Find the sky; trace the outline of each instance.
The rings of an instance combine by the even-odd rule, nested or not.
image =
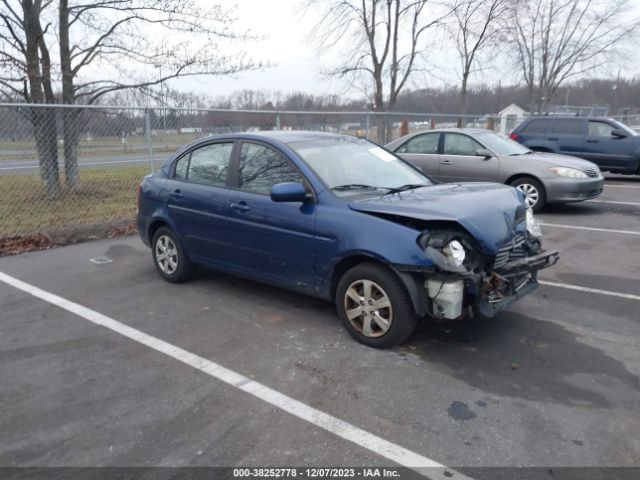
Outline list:
[[[223,0],[218,3],[231,7],[237,5],[236,14],[238,19],[235,25],[238,31],[250,30],[265,37],[259,41],[245,43],[244,47],[250,57],[257,61],[269,62],[273,65],[260,71],[245,72],[233,77],[209,77],[201,80],[187,79],[176,81],[173,85],[182,89],[191,89],[206,92],[213,96],[229,94],[236,90],[251,89],[279,90],[285,92],[297,90],[318,94],[328,91],[337,91],[344,88],[332,81],[324,79],[320,73],[314,47],[305,40],[315,21],[311,15],[301,15],[301,0]]]
[[[249,30],[264,37],[261,41],[244,43],[245,51],[256,61],[270,62],[271,66],[258,71],[244,72],[232,77],[208,77],[204,79],[180,79],[172,82],[172,86],[182,90],[192,90],[205,92],[214,97],[220,95],[225,96],[239,90],[247,89],[258,90],[262,89],[285,92],[301,91],[313,94],[337,94],[357,98],[361,98],[361,92],[342,81],[322,75],[323,68],[329,66],[337,56],[330,51],[320,57],[309,36],[321,12],[319,9],[303,12],[303,0],[218,0],[218,3],[230,8],[235,6],[236,26],[237,31]],[[428,80],[431,85],[440,85],[451,82],[458,82],[450,52],[434,52],[430,54],[431,63],[439,65]],[[424,75],[416,72],[409,88],[424,86],[427,81]],[[205,4],[208,0],[198,0]]]
[[[225,96],[242,89],[279,91],[283,92],[302,91],[313,94],[337,94],[352,97],[361,97],[361,93],[336,79],[329,79],[321,74],[321,66],[329,65],[337,57],[330,52],[319,58],[313,44],[309,40],[309,34],[318,18],[320,12],[312,10],[303,15],[302,0],[216,0],[225,7],[236,7],[235,14],[237,18],[235,25],[237,31],[250,30],[265,37],[259,41],[244,43],[244,50],[256,61],[271,62],[271,66],[258,71],[244,72],[232,77],[208,77],[204,79],[180,79],[172,82],[171,86],[184,91],[204,92],[213,97]],[[438,87],[448,84],[459,84],[456,55],[453,48],[445,49],[440,42],[439,48],[427,47],[430,65],[428,74],[416,73],[407,88]],[[506,65],[493,67],[473,75],[470,82],[509,83],[518,81],[516,73],[508,75]],[[635,76],[640,74],[640,62],[634,61],[624,65],[623,76]],[[197,0],[206,6],[209,0]],[[632,0],[636,2],[640,5],[640,0]]]

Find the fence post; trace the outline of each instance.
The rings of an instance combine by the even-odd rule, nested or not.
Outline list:
[[[154,173],[153,152],[152,138],[151,133],[150,114],[148,110],[149,109],[145,109],[145,125],[146,137],[148,152],[148,158],[150,169],[150,173]]]
[[[276,112],[276,130],[280,130],[281,128],[280,112]]]
[[[365,115],[365,138],[368,139],[369,139],[370,127],[370,114],[368,111]]]

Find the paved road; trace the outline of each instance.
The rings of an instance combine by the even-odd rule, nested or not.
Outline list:
[[[81,168],[109,167],[124,166],[138,166],[148,164],[148,154],[144,153],[132,153],[130,154],[117,154],[109,156],[96,156],[80,157],[78,161]],[[37,173],[38,165],[37,160],[7,160],[5,161],[0,161],[0,175]],[[154,163],[157,164],[166,158],[168,154],[163,152],[154,154]],[[64,162],[60,162],[59,166],[60,170],[64,168]]]
[[[332,305],[265,285],[204,271],[188,284],[170,285],[159,279],[152,266],[149,250],[135,237],[112,239],[0,259],[0,271],[84,306],[163,341],[217,363],[306,404],[425,457],[466,471],[465,466],[640,466],[640,254],[637,247],[640,228],[640,189],[605,187],[602,202],[554,207],[543,214],[546,246],[562,250],[561,262],[542,276],[551,283],[493,319],[475,323],[422,325],[406,346],[380,352],[354,343],[339,324]],[[379,452],[336,436],[168,356],[0,281],[0,409],[0,465],[175,465],[179,466],[394,465]],[[113,262],[97,266],[88,259],[101,255]],[[633,181],[616,181],[619,186],[638,187]]]

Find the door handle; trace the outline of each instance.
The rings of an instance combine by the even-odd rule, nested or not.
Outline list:
[[[442,160],[440,163],[440,164],[445,165],[451,165],[451,161],[449,160]]]
[[[596,140],[589,140],[589,139],[585,141],[588,143],[597,143],[600,141]]]
[[[176,199],[180,199],[184,197],[184,195],[182,194],[180,189],[177,189],[175,190],[169,194],[172,198]]]
[[[242,201],[238,203],[231,203],[229,207],[240,212],[244,212],[248,211],[252,208],[245,203],[247,202]]]
[[[554,141],[558,141],[559,138],[557,137],[548,137],[547,140]]]

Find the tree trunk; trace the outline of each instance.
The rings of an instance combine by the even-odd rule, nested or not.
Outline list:
[[[460,97],[460,109],[459,128],[465,128],[466,126],[467,101],[467,96],[468,90],[467,86],[469,71],[468,71],[463,74],[461,88]]]
[[[79,185],[79,179],[78,158],[77,154],[81,128],[80,123],[81,112],[74,109],[69,108],[64,110],[63,115],[65,180],[67,186],[71,189],[76,189]],[[67,0],[60,0],[59,9],[59,35],[62,82],[62,103],[68,105],[73,105],[75,101],[74,88],[73,83],[75,74],[72,69],[71,62],[71,55],[69,33],[69,12]]]
[[[393,126],[393,118],[389,115],[383,114],[379,114],[377,118],[377,127],[378,133],[377,138],[377,142],[382,145],[388,143],[392,140]]]
[[[26,61],[29,90],[29,95],[25,94],[29,103],[41,104],[46,102],[53,103],[54,99],[50,81],[50,64],[47,51],[43,43],[43,34],[39,18],[41,11],[38,6],[32,2],[22,2],[23,16],[23,23],[26,39],[24,52]],[[58,163],[56,117],[55,110],[47,107],[32,107],[30,113],[30,119],[33,126],[38,154],[40,174],[46,196],[57,196],[60,191]],[[42,51],[43,57],[39,57]],[[41,59],[43,68],[41,71]]]
[[[54,197],[60,194],[57,141],[56,120],[55,111],[51,108],[32,107],[31,121],[34,128],[34,132],[38,154],[40,176],[44,187],[45,195],[49,197]]]
[[[78,144],[80,139],[81,129],[80,121],[83,113],[72,109],[65,109],[63,113],[64,143],[64,158],[65,180],[66,186],[72,189],[76,189],[80,185],[78,160]]]

